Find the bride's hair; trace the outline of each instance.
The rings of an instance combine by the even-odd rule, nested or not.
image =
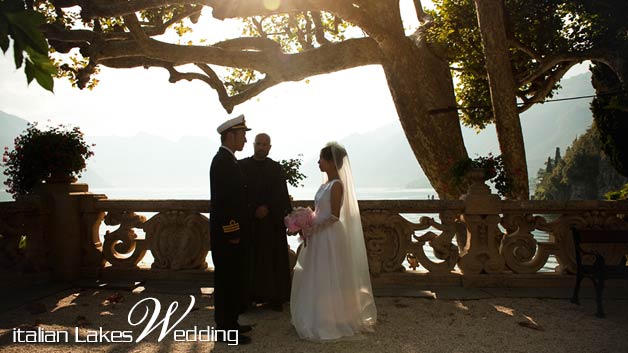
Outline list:
[[[344,158],[347,154],[346,149],[342,146],[335,142],[329,142],[321,151],[321,157],[328,161],[335,162],[336,169],[340,169],[342,167]]]

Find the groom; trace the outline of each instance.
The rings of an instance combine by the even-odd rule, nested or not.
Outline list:
[[[216,330],[237,330],[240,334],[251,331],[251,326],[238,324],[238,318],[242,308],[246,288],[245,282],[248,278],[247,269],[244,265],[246,259],[244,250],[249,240],[250,225],[248,219],[246,192],[246,185],[236,158],[233,152],[242,150],[246,141],[246,131],[250,130],[246,125],[244,116],[240,115],[221,124],[217,129],[221,137],[221,146],[212,161],[210,169],[211,202],[210,211],[210,234],[212,258],[214,265],[214,301]],[[247,344],[252,341],[248,336],[239,336],[239,344]]]

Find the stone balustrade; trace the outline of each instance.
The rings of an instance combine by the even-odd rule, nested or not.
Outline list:
[[[542,285],[571,285],[575,266],[570,227],[628,230],[624,215],[628,214],[628,201],[520,201],[502,200],[480,185],[459,200],[380,200],[359,202],[369,263],[374,285],[417,284],[425,283],[447,285],[484,286],[538,286],[542,278]],[[16,201],[0,203],[0,265],[7,271],[44,271],[49,268],[57,279],[72,280],[82,277],[135,280],[140,281],[152,278],[179,280],[199,280],[211,283],[211,270],[206,261],[210,249],[208,220],[210,200],[108,200],[106,196],[89,193],[85,184],[72,184],[54,189],[52,185],[36,194]],[[627,248],[600,246],[598,250],[612,255],[611,261],[626,261]],[[149,268],[138,265],[149,251],[154,260]],[[542,271],[551,255],[559,264],[551,271]],[[312,201],[295,201],[293,206],[313,206]],[[18,247],[21,237],[26,236],[26,247]]]

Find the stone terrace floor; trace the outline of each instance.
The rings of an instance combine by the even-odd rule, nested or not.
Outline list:
[[[601,319],[594,316],[595,306],[591,288],[582,288],[580,306],[569,303],[571,288],[523,289],[434,288],[424,290],[397,288],[375,291],[379,319],[374,331],[356,340],[321,344],[300,340],[291,325],[289,306],[285,304],[283,312],[271,311],[262,307],[254,309],[241,316],[241,323],[254,324],[251,345],[237,346],[207,342],[174,342],[172,331],[159,343],[159,328],[138,343],[77,343],[74,334],[78,326],[79,341],[100,331],[127,331],[136,340],[145,324],[134,327],[129,324],[127,316],[133,305],[145,298],[157,298],[162,306],[160,321],[169,304],[177,300],[179,307],[170,323],[175,322],[190,303],[190,294],[195,296],[194,308],[175,329],[203,329],[214,325],[211,289],[195,287],[189,282],[148,282],[140,286],[121,283],[103,283],[83,282],[70,285],[45,283],[33,286],[3,285],[0,294],[0,352],[32,353],[37,352],[147,352],[378,352],[553,352],[628,352],[628,290],[624,288],[608,288],[604,296],[604,306],[608,317]],[[70,343],[14,343],[14,329],[33,331],[68,332]],[[138,320],[143,314],[142,309],[135,315]]]

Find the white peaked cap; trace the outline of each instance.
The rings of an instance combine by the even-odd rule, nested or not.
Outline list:
[[[247,131],[252,130],[246,126],[245,117],[243,114],[240,115],[234,118],[228,120],[218,126],[217,131],[219,134],[223,134],[225,132],[229,130],[233,130],[244,129]]]

